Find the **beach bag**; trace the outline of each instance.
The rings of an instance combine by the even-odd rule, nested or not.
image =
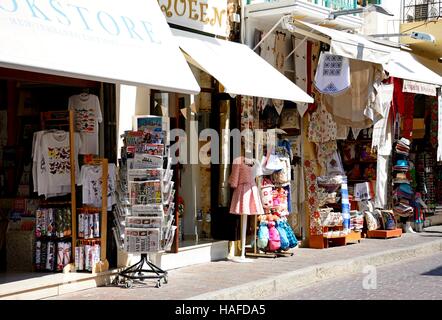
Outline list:
[[[279,221],[279,226],[283,229],[285,230],[286,235],[289,242],[289,248],[294,248],[298,245],[298,241],[292,229],[288,223],[286,222],[288,221]]]
[[[276,228],[279,234],[280,238],[280,246],[281,250],[287,250],[290,246],[290,245],[285,229],[281,226],[279,222],[276,222]]]
[[[269,240],[269,232],[268,227],[266,222],[261,222],[257,233],[257,247],[260,249],[264,250],[267,248]]]
[[[279,250],[281,246],[280,237],[280,236],[277,229],[275,227],[275,222],[273,221],[269,221],[268,224],[269,237],[268,248],[269,251],[275,251]]]

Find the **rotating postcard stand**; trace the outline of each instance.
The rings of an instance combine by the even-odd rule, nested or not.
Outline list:
[[[168,273],[149,261],[148,254],[170,250],[177,227],[172,225],[174,218],[174,197],[175,193],[169,162],[164,170],[162,162],[170,157],[162,157],[165,153],[164,144],[154,143],[147,144],[134,138],[138,135],[139,131],[126,132],[126,147],[130,154],[127,159],[126,163],[120,170],[120,182],[124,182],[119,194],[125,198],[122,202],[127,205],[126,214],[122,222],[124,221],[124,232],[122,248],[128,253],[141,255],[140,260],[119,273],[114,282],[116,284],[124,283],[127,288],[133,287],[134,281],[143,282],[148,279],[157,280],[156,287],[161,287],[161,279],[164,283],[168,283]]]
[[[161,280],[162,278],[165,284],[168,282],[167,272],[161,269],[149,261],[147,253],[143,253],[141,256],[141,260],[135,264],[127,268],[119,273],[119,276],[129,279],[125,281],[125,283],[127,288],[131,288],[133,285],[133,280],[138,280],[143,281],[147,279],[157,279],[157,283],[156,286],[157,288],[161,287]],[[143,268],[145,264],[147,268]]]

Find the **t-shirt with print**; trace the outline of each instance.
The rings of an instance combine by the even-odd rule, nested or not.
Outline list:
[[[44,169],[42,166],[37,173],[38,177],[37,178],[39,186],[39,194],[40,192],[40,185],[46,188],[41,192],[46,195],[56,194],[70,189],[71,181],[71,177],[70,146],[69,133],[65,131],[56,131],[54,132],[47,132],[42,136],[40,145],[41,149],[39,153],[41,162],[39,163],[44,163]],[[75,136],[75,145],[74,150],[76,179],[78,179],[79,174],[78,157],[78,151],[81,146],[81,142],[78,133]]]
[[[69,185],[65,186],[53,186],[48,184],[47,177],[47,170],[45,160],[43,156],[43,150],[41,145],[42,137],[49,132],[42,130],[34,133],[32,148],[33,167],[32,169],[34,192],[38,192],[39,196],[43,195],[47,198],[66,195],[71,192],[71,188]],[[76,141],[79,141],[80,137],[78,133],[76,133],[75,136]]]
[[[97,95],[81,93],[83,94],[74,95],[69,98],[69,102],[68,109],[74,111],[75,125],[75,130],[81,134],[82,145],[79,151],[80,154],[93,154],[95,155],[99,153],[98,132],[98,123],[102,123],[102,115],[99,100]]]
[[[81,168],[80,178],[77,184],[82,186],[82,200],[84,204],[90,205],[94,207],[102,207],[102,166],[87,165],[83,165]],[[108,167],[108,180],[107,209],[110,210],[112,209],[112,205],[116,204],[116,197],[115,193],[116,189],[116,168],[115,164],[110,163]]]

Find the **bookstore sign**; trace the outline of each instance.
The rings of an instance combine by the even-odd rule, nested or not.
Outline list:
[[[158,0],[160,7],[168,22],[169,23],[212,34],[220,36],[227,37],[227,21],[228,17],[227,10],[227,0]]]

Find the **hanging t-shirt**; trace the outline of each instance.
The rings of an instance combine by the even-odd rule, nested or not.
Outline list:
[[[99,154],[98,131],[98,123],[102,123],[102,115],[99,100],[96,95],[83,93],[82,94],[74,95],[69,98],[68,110],[74,110],[75,126],[76,131],[80,133],[82,141],[82,145],[79,151],[80,154]]]
[[[59,196],[63,196],[71,192],[70,185],[65,185],[59,186],[49,185],[47,176],[48,172],[45,161],[45,157],[43,157],[43,150],[41,145],[42,137],[51,131],[39,131],[34,133],[32,148],[32,154],[33,162],[32,173],[34,189],[34,192],[38,192],[38,195],[43,195],[47,198]],[[80,143],[80,138],[78,133],[76,133],[75,136],[77,143]]]
[[[82,185],[82,198],[83,204],[90,205],[94,207],[102,207],[102,167],[94,165],[82,165],[81,171],[80,178],[77,185]],[[108,180],[107,203],[107,209],[110,210],[112,209],[112,205],[116,204],[116,168],[115,164],[110,163],[108,167]]]
[[[70,144],[69,133],[65,131],[50,131],[42,135],[39,147],[41,148],[37,151],[38,155],[38,162],[40,165],[37,171],[37,177],[39,194],[43,194],[47,197],[53,195],[57,195],[61,192],[70,191],[71,179],[70,174],[71,170],[70,153]],[[77,133],[75,136],[75,144],[74,149],[76,179],[78,179],[79,171],[78,160],[78,151],[81,146],[81,142]]]

